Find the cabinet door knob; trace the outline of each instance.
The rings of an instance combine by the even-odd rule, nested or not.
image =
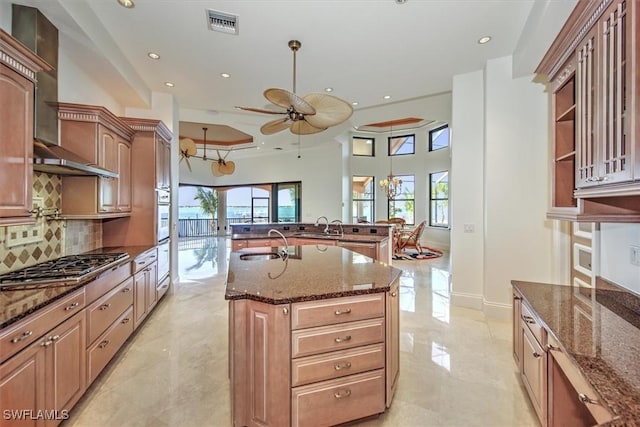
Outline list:
[[[396,297],[397,295],[397,291],[396,293],[395,291],[391,293],[392,298],[393,297]]]
[[[49,337],[49,340],[53,342],[54,342],[60,339],[60,336],[58,335],[53,336]]]
[[[53,341],[52,342],[49,338],[49,340],[45,341],[42,343],[41,344],[42,347],[50,347],[48,346],[52,345]]]
[[[536,352],[533,353],[534,358],[538,358],[541,357],[541,354],[540,354]]]
[[[282,310],[282,311],[284,315],[288,315],[289,311],[290,310],[286,307],[285,306]]]

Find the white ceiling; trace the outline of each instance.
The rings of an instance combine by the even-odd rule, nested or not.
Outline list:
[[[529,52],[519,64],[525,74],[531,73],[576,0],[408,0],[403,4],[388,0],[136,0],[134,9],[125,9],[115,0],[15,0],[14,2],[39,8],[59,29],[61,42],[72,48],[76,61],[102,81],[122,106],[144,107],[152,92],[171,92],[181,108],[221,113],[235,112],[262,123],[273,117],[234,110],[234,106],[266,107],[269,103],[261,95],[266,88],[277,86],[292,91],[292,54],[287,45],[290,39],[301,40],[302,46],[297,56],[297,93],[322,92],[327,86],[334,89],[333,95],[358,104],[355,110],[451,91],[453,75],[483,68],[488,59],[509,55],[518,49]],[[207,8],[239,15],[239,36],[209,31],[206,16]],[[485,34],[492,37],[491,42],[481,45],[476,41]],[[148,58],[147,52],[156,52],[162,57],[157,62]],[[176,85],[170,89],[163,84],[169,80]],[[226,80],[219,75],[224,72],[232,76]],[[392,95],[391,100],[384,100],[383,95]]]

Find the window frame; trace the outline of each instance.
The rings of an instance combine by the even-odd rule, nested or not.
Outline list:
[[[428,200],[429,226],[436,228],[450,228],[450,215],[449,202],[450,198],[449,179],[449,170],[441,170],[443,171],[431,172],[429,173],[429,177],[428,188],[429,186]],[[446,172],[447,179],[446,198],[433,198],[434,193],[433,184],[434,183],[433,176],[438,174],[442,174]],[[433,202],[440,202],[445,200],[447,203],[447,207],[446,224],[438,223],[434,223],[433,206]]]
[[[430,130],[428,132],[428,151],[431,152],[438,151],[450,147],[450,129],[449,124],[445,124],[443,125],[438,127]],[[449,136],[448,141],[446,146],[439,148],[434,149],[433,147],[433,143],[434,139],[433,137],[434,133],[444,129],[449,129]]]
[[[375,138],[372,138],[360,136],[352,136],[351,139],[351,144],[352,156],[363,157],[375,157]],[[370,155],[364,154],[355,154],[353,144],[354,144],[354,140],[367,140],[371,141],[371,153]]]
[[[356,202],[370,202],[371,208],[371,217],[369,223],[375,223],[375,192],[375,176],[369,175],[352,175],[351,185],[352,195],[352,218],[356,216],[356,223],[357,221],[357,213],[353,211],[353,207]],[[354,197],[356,193],[353,188],[354,177],[372,178],[370,182],[372,186],[371,195],[371,199],[363,198],[356,198]],[[367,194],[365,193],[357,193],[360,194]]]
[[[391,198],[387,200],[387,218],[391,218],[391,206],[392,202],[412,202],[413,207],[412,212],[412,217],[410,221],[409,218],[404,218],[407,220],[405,225],[410,226],[415,225],[416,220],[415,215],[415,209],[416,205],[415,198],[415,174],[408,174],[404,175],[393,175],[396,177],[402,179],[403,183],[410,181],[402,178],[408,177],[412,177],[413,189],[413,197],[409,198],[401,197]],[[404,192],[400,195],[403,196]]]
[[[388,142],[387,146],[388,150],[387,149],[388,156],[394,156],[415,155],[416,151],[416,137],[415,133],[413,134],[399,135],[387,137],[387,142]],[[409,153],[393,154],[391,152],[392,145],[392,141],[395,140],[403,138],[408,138],[411,137],[413,141],[412,146],[413,150]]]

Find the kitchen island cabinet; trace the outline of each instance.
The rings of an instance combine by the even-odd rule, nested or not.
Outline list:
[[[253,248],[231,253],[225,295],[229,302],[229,352],[233,424],[239,426],[305,426],[338,424],[381,413],[391,404],[399,372],[399,307],[398,286],[401,270],[377,262],[353,263],[356,253],[337,247],[296,246],[288,257],[268,259],[265,255],[284,248]]]
[[[52,68],[44,61],[6,32],[0,29],[0,100],[0,117],[3,124],[0,128],[3,154],[0,158],[0,181],[3,187],[0,193],[0,225],[25,224],[35,222],[31,214],[32,204],[33,147],[33,127],[34,99],[36,72],[43,70],[48,71]]]

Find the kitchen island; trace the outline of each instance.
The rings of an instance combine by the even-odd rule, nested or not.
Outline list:
[[[238,426],[295,426],[334,425],[382,413],[391,404],[399,372],[399,284],[400,270],[339,247],[304,246],[252,248],[230,253],[225,296],[229,303],[229,355],[233,425]]]

